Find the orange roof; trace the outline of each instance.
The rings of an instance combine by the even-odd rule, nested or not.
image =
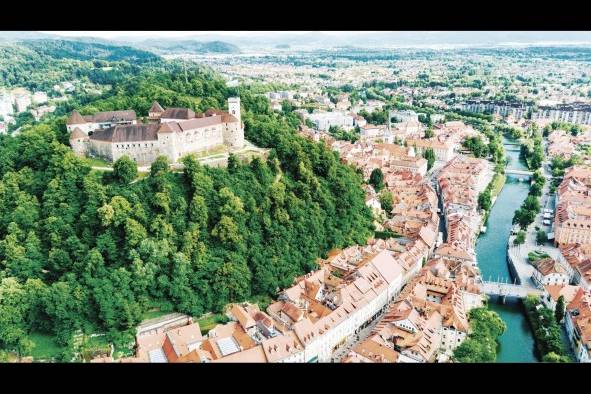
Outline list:
[[[65,123],[68,125],[80,124],[84,124],[88,123],[81,115],[78,111],[74,110],[71,114],[67,122]]]
[[[83,138],[88,138],[88,135],[82,131],[79,127],[75,127],[71,133],[70,136],[70,140],[78,139]]]

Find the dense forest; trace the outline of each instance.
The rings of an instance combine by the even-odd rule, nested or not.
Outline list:
[[[44,54],[56,58],[64,58],[80,60],[95,60],[118,61],[122,60],[138,64],[159,60],[158,56],[150,52],[126,46],[109,45],[100,43],[94,43],[66,40],[40,39],[42,40],[31,40],[23,41],[22,44],[40,54]]]
[[[0,86],[13,87],[22,87],[34,90],[48,91],[57,83],[76,79],[87,78],[91,82],[101,84],[109,84],[113,82],[122,82],[124,76],[139,73],[141,64],[159,64],[160,58],[152,53],[127,47],[109,46],[109,45],[60,40],[31,40],[19,44],[6,44],[0,45]]]
[[[129,342],[144,312],[154,307],[198,316],[207,311],[219,311],[229,302],[276,295],[277,290],[290,284],[294,277],[314,269],[316,259],[332,248],[363,242],[373,233],[371,215],[364,203],[361,176],[351,167],[341,164],[337,154],[321,143],[314,143],[295,134],[299,121],[296,115],[273,113],[266,98],[252,94],[248,88],[227,88],[221,79],[208,70],[192,67],[186,74],[176,64],[163,62],[129,74],[115,84],[109,95],[75,106],[85,114],[93,111],[132,108],[144,117],[153,99],[165,106],[187,106],[199,111],[209,107],[223,107],[227,97],[239,94],[242,100],[246,138],[259,146],[272,148],[267,160],[256,159],[242,164],[231,155],[227,169],[202,167],[193,156],[184,159],[184,172],[171,172],[164,157],[153,163],[149,176],[136,181],[136,165],[125,158],[116,163],[113,174],[94,171],[68,148],[64,116],[54,116],[42,123],[23,127],[18,136],[0,136],[0,349],[26,355],[32,350],[31,333],[38,332],[53,334],[60,345],[70,346],[73,332],[104,332],[113,343]]]

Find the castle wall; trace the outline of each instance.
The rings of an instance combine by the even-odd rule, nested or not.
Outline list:
[[[177,137],[177,150],[179,157],[191,153],[196,153],[224,144],[223,132],[224,124],[220,124],[218,125],[187,131]]]
[[[87,153],[87,148],[88,138],[80,138],[76,139],[72,139],[70,140],[70,144],[74,153],[79,156],[85,156]]]
[[[113,162],[113,148],[111,143],[109,142],[93,140],[90,140],[87,151],[89,156],[96,156]]]
[[[242,148],[244,145],[244,131],[240,128],[241,124],[238,122],[228,123],[224,124],[223,129],[223,139],[225,144],[234,148]]]
[[[160,145],[158,141],[154,140],[154,141],[129,142],[121,143],[113,143],[113,162],[126,155],[136,162],[140,165],[144,165],[151,164],[158,156],[162,155]]]
[[[86,124],[82,124],[66,125],[66,126],[68,133],[70,133],[76,128],[78,128],[88,135],[89,133],[90,132],[100,127],[97,123],[84,123]]]

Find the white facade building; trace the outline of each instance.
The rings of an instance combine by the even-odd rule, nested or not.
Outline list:
[[[32,97],[32,103],[35,104],[42,104],[47,103],[48,99],[48,97],[46,93],[44,92],[35,92]]]
[[[15,100],[17,113],[20,113],[26,111],[31,105],[31,99],[29,94],[22,93],[24,94],[19,94],[15,96]]]
[[[160,155],[166,156],[171,163],[175,163],[182,157],[188,154],[206,151],[217,146],[226,145],[232,148],[242,148],[244,144],[244,132],[240,118],[240,102],[238,98],[230,98],[228,102],[229,112],[210,110],[198,116],[188,108],[169,108],[165,111],[156,101],[149,112],[151,123],[137,125],[135,111],[118,111],[102,113],[84,117],[74,111],[68,122],[68,129],[71,130],[70,143],[76,154],[100,157],[113,162],[124,156],[128,156],[139,164],[150,164]]]
[[[354,126],[354,119],[352,116],[342,112],[336,111],[332,112],[320,112],[306,115],[307,118],[314,123],[316,129],[322,131],[327,131],[332,126],[340,127],[346,130],[351,130]]]

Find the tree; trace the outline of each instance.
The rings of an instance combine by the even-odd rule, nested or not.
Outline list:
[[[489,189],[487,187],[487,189],[480,193],[478,197],[478,204],[479,208],[485,210],[485,211],[489,211],[492,205],[491,194]]]
[[[18,135],[0,137],[0,349],[25,354],[30,351],[28,334],[33,330],[49,333],[68,347],[63,360],[72,361],[71,335],[73,330],[105,332],[112,343],[125,342],[145,311],[158,305],[163,311],[178,311],[193,314],[223,309],[227,302],[255,297],[273,297],[296,278],[316,268],[315,261],[333,248],[343,248],[355,244],[364,244],[374,232],[372,213],[365,203],[362,174],[339,160],[338,155],[322,143],[315,143],[296,134],[299,123],[294,114],[272,113],[267,98],[256,96],[249,87],[227,88],[222,78],[198,66],[187,65],[187,78],[178,63],[156,61],[147,68],[117,60],[112,72],[103,72],[90,65],[87,72],[82,70],[85,61],[76,62],[75,73],[60,74],[58,80],[79,79],[114,86],[100,97],[75,97],[38,125],[24,125]],[[167,107],[189,107],[202,113],[209,106],[219,108],[230,94],[240,94],[247,139],[269,151],[268,161],[254,160],[250,164],[215,168],[200,165],[195,156],[183,157],[184,173],[172,172],[165,157],[160,157],[151,165],[150,176],[133,182],[134,167],[126,157],[117,162],[111,176],[93,170],[69,149],[64,115],[74,107],[85,114],[129,108],[144,116],[155,99]],[[13,56],[0,56],[1,61]]]
[[[506,325],[497,313],[489,310],[485,307],[481,307],[472,309],[469,314],[469,320],[471,331],[467,339],[454,350],[453,359],[459,362],[495,362],[498,337],[502,335],[506,329]]]
[[[137,167],[137,163],[129,158],[127,155],[120,157],[114,164],[113,167],[113,173],[116,180],[123,184],[128,184],[136,178],[138,172]]]
[[[159,156],[152,164],[150,169],[150,173],[151,177],[159,176],[168,172],[169,166],[168,160],[166,156]]]
[[[547,235],[545,231],[543,230],[538,230],[536,234],[536,241],[538,245],[544,244],[547,240]]]
[[[392,193],[386,190],[383,190],[379,195],[379,200],[382,208],[390,217],[393,207],[393,197]]]
[[[520,245],[525,243],[526,233],[523,231],[519,231],[516,235],[516,236],[513,242],[515,246],[516,245]]]
[[[6,278],[1,280],[0,285],[0,345],[5,349],[16,352],[19,357],[29,354],[33,345],[27,334],[28,326],[26,319],[30,305],[27,301],[27,295],[25,290],[22,285],[13,278]]]
[[[380,168],[376,168],[371,172],[369,180],[369,184],[371,184],[378,193],[384,186],[383,182],[384,178],[383,174]]]
[[[549,352],[542,357],[542,362],[557,363],[566,363],[570,362],[570,361],[569,357],[562,355],[560,355],[554,352]]]
[[[556,322],[560,324],[564,317],[565,313],[565,306],[564,297],[561,295],[558,299],[556,304],[555,311],[555,316]]]
[[[430,127],[429,127],[425,130],[424,135],[425,138],[430,138],[434,137],[434,133],[432,128]]]
[[[530,188],[529,194],[536,197],[540,197],[542,194],[543,186],[539,183],[536,182],[532,184]]]
[[[233,172],[239,167],[240,163],[236,155],[232,153],[230,153],[228,157],[228,163],[227,165],[228,171]]]
[[[430,170],[433,166],[436,160],[436,157],[434,152],[432,148],[428,148],[424,151],[423,156],[427,161],[428,166],[428,170]]]
[[[474,136],[465,139],[462,144],[465,148],[472,152],[476,158],[486,157],[489,151],[488,146],[484,142],[480,136]]]

